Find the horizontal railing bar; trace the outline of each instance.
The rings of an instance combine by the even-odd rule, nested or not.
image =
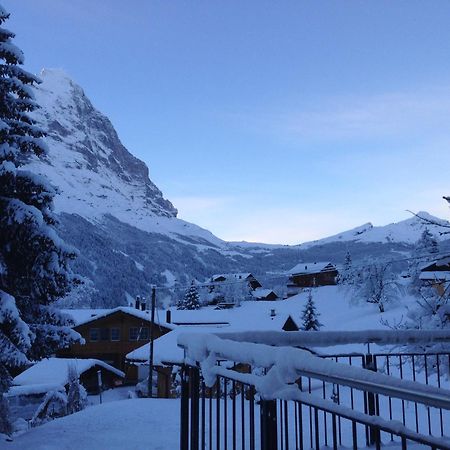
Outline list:
[[[449,356],[450,351],[444,352],[446,351],[438,352],[435,351],[431,352],[423,351],[425,352],[386,352],[366,353],[378,357],[384,357],[391,356],[395,357],[402,356],[408,357],[413,356],[422,356],[426,357],[431,356]],[[365,354],[360,352],[353,353],[320,353],[316,355],[325,358],[345,358],[352,357],[356,358],[365,356]]]
[[[437,394],[427,393],[423,393],[413,390],[405,388],[376,383],[371,381],[361,381],[335,375],[329,375],[316,372],[300,371],[302,376],[318,379],[327,382],[343,385],[365,392],[369,392],[395,398],[416,402],[427,406],[449,410],[450,410],[450,398],[447,396],[441,396]]]
[[[325,347],[349,344],[374,344],[391,345],[398,344],[402,345],[415,343],[417,344],[450,342],[450,331],[446,330],[366,330],[362,331],[318,331],[313,333],[306,331],[292,331],[288,333],[281,331],[252,331],[220,333],[214,333],[221,338],[242,342],[247,342],[265,344],[275,346],[290,346],[294,347],[303,346]]]

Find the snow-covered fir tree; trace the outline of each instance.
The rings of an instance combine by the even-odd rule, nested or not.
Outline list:
[[[321,315],[317,311],[315,305],[312,294],[312,290],[309,290],[308,295],[307,302],[303,310],[301,318],[302,324],[301,329],[304,331],[318,331],[322,325],[317,318]]]
[[[184,295],[183,299],[180,300],[177,305],[177,309],[188,310],[195,310],[200,308],[200,304],[198,291],[194,281],[192,281],[191,285]]]
[[[70,365],[68,369],[68,376],[69,386],[67,396],[67,413],[70,414],[81,411],[87,406],[87,393],[84,387],[80,384],[78,372],[75,365]]]
[[[354,268],[350,252],[347,251],[342,268],[338,276],[338,284],[345,286],[349,286],[353,285],[356,281],[357,275],[356,269]]]
[[[37,107],[33,99],[33,84],[40,80],[21,68],[24,59],[21,51],[12,41],[14,34],[1,26],[10,15],[0,5],[0,349],[0,388],[3,392],[8,385],[10,370],[26,364],[32,359],[38,359],[80,337],[70,328],[68,319],[52,307],[52,303],[67,293],[75,280],[68,267],[68,263],[75,255],[73,250],[64,244],[56,233],[54,227],[56,220],[52,212],[54,190],[45,179],[20,168],[28,157],[45,155],[46,148],[42,140],[43,134],[28,114]]]

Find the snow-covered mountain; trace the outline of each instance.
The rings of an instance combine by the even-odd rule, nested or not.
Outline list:
[[[91,221],[102,221],[106,213],[144,231],[170,234],[175,238],[185,235],[218,245],[223,243],[210,232],[190,223],[177,219],[177,211],[170,201],[164,198],[161,192],[149,178],[149,171],[145,163],[132,155],[123,145],[109,119],[94,107],[83,91],[64,71],[55,69],[43,69],[40,75],[42,83],[36,90],[36,99],[41,108],[34,113],[34,117],[47,133],[48,155],[45,160],[34,159],[30,164],[30,169],[46,176],[61,191],[55,200],[55,210],[59,213],[63,212],[79,215]]]
[[[370,223],[365,224],[347,231],[332,236],[302,244],[302,248],[309,248],[318,245],[322,245],[333,242],[386,243],[397,243],[414,244],[418,240],[425,229],[429,230],[437,240],[444,240],[445,235],[441,235],[439,225],[429,224],[419,218],[426,219],[439,224],[448,224],[450,223],[421,210],[416,216],[412,215],[409,219],[383,226],[375,226]]]
[[[44,69],[40,75],[43,81],[36,91],[36,100],[42,107],[32,114],[47,133],[48,155],[42,160],[35,158],[27,163],[30,169],[47,177],[61,191],[55,200],[55,207],[60,219],[60,235],[69,243],[78,248],[80,255],[75,262],[75,271],[92,280],[97,292],[94,297],[87,296],[86,304],[93,306],[116,306],[124,303],[131,296],[148,293],[151,284],[166,285],[185,284],[194,278],[205,280],[214,273],[238,271],[250,271],[263,280],[267,277],[269,287],[275,282],[267,274],[282,274],[301,261],[329,260],[339,264],[349,250],[354,260],[368,257],[391,257],[393,253],[404,254],[420,236],[425,226],[417,217],[378,228],[367,224],[346,232],[316,241],[293,246],[223,241],[205,229],[177,218],[177,210],[150,179],[148,167],[124,147],[109,119],[94,107],[81,88],[62,71]],[[429,226],[430,231],[439,237],[437,230]]]

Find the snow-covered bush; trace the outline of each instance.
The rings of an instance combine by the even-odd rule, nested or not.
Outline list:
[[[380,313],[384,312],[387,304],[394,301],[399,296],[399,286],[395,276],[392,272],[388,263],[380,262],[368,264],[359,272],[357,283],[354,287],[352,293],[352,300],[356,303],[364,302],[374,304],[378,307]]]
[[[37,410],[31,421],[31,426],[35,427],[57,418],[62,417],[67,415],[67,396],[64,392],[58,391],[51,391],[46,394],[43,401]]]
[[[70,414],[83,410],[87,405],[87,393],[84,387],[80,384],[79,379],[78,373],[75,365],[70,365],[68,369],[68,375],[69,385],[67,397],[67,413]]]

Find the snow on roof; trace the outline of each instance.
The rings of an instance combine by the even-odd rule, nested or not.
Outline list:
[[[250,273],[227,273],[223,274],[216,274],[211,277],[214,282],[217,279],[222,277],[226,279],[242,279],[244,280],[251,276],[254,276]]]
[[[151,322],[150,311],[146,310],[144,311],[131,307],[120,306],[112,309],[102,309],[92,310],[88,309],[68,310],[64,310],[64,312],[70,315],[74,320],[77,326],[91,322],[100,318],[103,318],[118,312],[122,312],[147,321]],[[168,323],[164,320],[160,320],[158,312],[155,316],[155,323],[170,329],[175,328],[175,325]]]
[[[434,266],[437,267],[445,267],[450,265],[450,257],[444,257],[446,258],[441,258],[437,260],[435,260],[431,262],[427,262],[420,265],[419,264],[419,269],[422,271],[427,271],[427,268]]]
[[[327,269],[335,270],[336,269],[335,265],[330,262],[302,262],[293,267],[288,273],[293,275],[294,274],[309,274],[318,273]],[[326,266],[331,266],[329,268]]]
[[[216,333],[222,330],[229,329],[228,327],[216,326],[179,326],[174,330],[160,337],[154,341],[154,365],[161,365],[165,362],[172,363],[179,363],[183,361],[184,356],[184,352],[182,348],[178,347],[177,342],[178,335],[182,332],[187,332],[191,331],[197,333]],[[131,361],[148,362],[150,350],[150,342],[127,354],[126,358]]]
[[[421,273],[420,272],[419,279],[421,280],[425,280],[444,281],[450,281],[450,272],[448,271],[425,271]]]
[[[55,390],[63,390],[64,386],[60,384],[50,383],[43,383],[41,384],[34,384],[19,386],[11,386],[6,395],[8,397],[13,397],[23,395],[45,394],[46,393]]]
[[[102,361],[95,359],[56,358],[48,358],[38,362],[17,376],[13,380],[13,384],[21,386],[32,385],[37,385],[48,384],[62,386],[66,385],[68,381],[68,370],[71,365],[75,365],[79,375],[94,367],[99,366],[121,377],[126,377],[123,372],[108,364]]]
[[[272,293],[274,293],[274,291],[270,289],[260,288],[256,288],[256,289],[251,291],[251,295],[256,298],[264,298],[271,294]]]
[[[260,301],[246,301],[243,306],[231,309],[217,310],[209,308],[205,308],[198,310],[176,310],[171,313],[176,317],[184,316],[186,323],[190,317],[192,324],[196,323],[199,325],[180,325],[174,330],[160,337],[154,341],[154,363],[160,366],[163,362],[172,363],[182,363],[184,355],[183,350],[177,346],[177,338],[180,333],[206,333],[213,334],[225,332],[234,332],[246,330],[273,331],[281,331],[285,323],[289,316],[295,321],[294,315],[289,312],[278,311],[273,306],[272,302],[263,302],[268,304],[262,306]],[[149,358],[149,351],[150,344],[148,343],[141,347],[127,354],[126,358],[132,361],[147,362]],[[214,318],[218,323],[221,319],[224,323],[226,320],[229,324],[215,325],[209,324],[201,325],[199,321],[207,317]]]

